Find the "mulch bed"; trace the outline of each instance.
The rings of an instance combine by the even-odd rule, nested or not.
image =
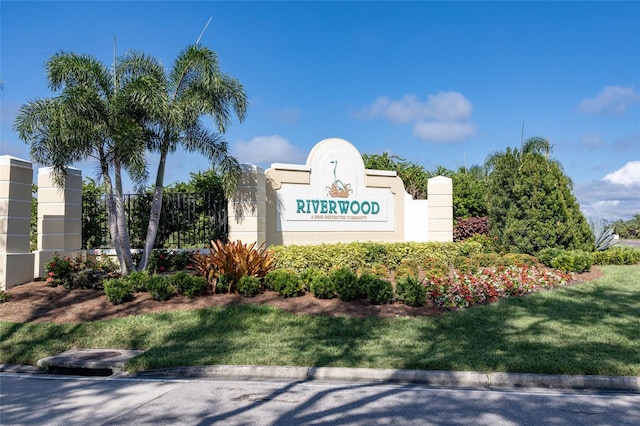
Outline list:
[[[365,299],[352,302],[343,302],[338,299],[321,300],[306,292],[302,297],[284,298],[275,292],[267,291],[251,299],[232,294],[211,294],[189,299],[181,295],[164,302],[154,301],[148,293],[137,293],[133,301],[113,306],[102,292],[94,290],[67,290],[63,287],[50,287],[43,281],[35,281],[14,287],[6,291],[11,297],[8,302],[0,304],[0,320],[15,322],[35,322],[74,323],[109,319],[141,314],[244,304],[270,305],[295,314],[319,315],[362,318],[371,317],[391,318],[441,315],[445,310],[437,306],[429,299],[423,307],[412,307],[399,303],[384,305],[371,305]],[[579,275],[575,283],[587,281],[600,277],[602,274],[595,266],[590,272]]]

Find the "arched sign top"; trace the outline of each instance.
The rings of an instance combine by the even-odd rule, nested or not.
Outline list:
[[[355,195],[364,187],[364,163],[361,155],[357,148],[349,142],[340,138],[329,138],[318,142],[310,152],[306,163],[311,172],[311,185],[318,194],[323,193],[330,198],[348,198]]]

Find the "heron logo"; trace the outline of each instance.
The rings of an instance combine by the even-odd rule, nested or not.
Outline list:
[[[333,171],[334,179],[333,183],[329,186],[326,187],[327,195],[333,198],[348,198],[353,191],[350,183],[345,184],[340,180],[337,177],[336,173],[338,161],[334,160],[329,162],[334,165]]]

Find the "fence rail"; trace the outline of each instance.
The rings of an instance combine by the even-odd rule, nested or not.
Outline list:
[[[185,248],[206,246],[211,239],[225,239],[228,234],[227,201],[214,193],[164,193],[159,227],[154,248]],[[106,195],[97,197],[83,196],[83,206],[82,243],[83,249],[100,248],[109,248],[109,234],[107,218]],[[153,195],[149,193],[142,194],[124,194],[123,201],[132,248],[143,248],[148,227],[150,208]]]

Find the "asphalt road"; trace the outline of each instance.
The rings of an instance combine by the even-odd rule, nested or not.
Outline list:
[[[456,389],[411,385],[309,381],[245,380],[239,381],[191,379],[187,380],[125,378],[96,378],[19,374],[0,374],[0,425],[27,424],[65,425],[168,424],[202,425],[207,424],[244,425],[371,425],[382,424],[405,425],[539,425],[543,424],[566,425],[640,425],[640,393],[569,391],[534,389]]]

